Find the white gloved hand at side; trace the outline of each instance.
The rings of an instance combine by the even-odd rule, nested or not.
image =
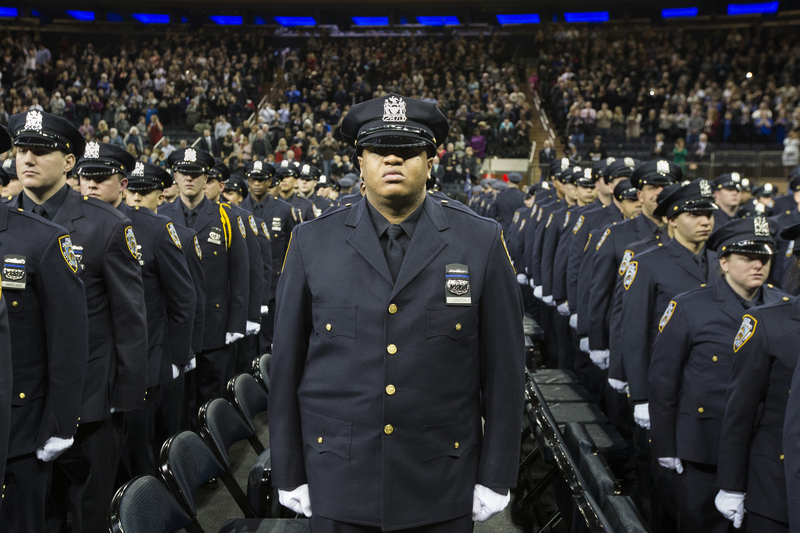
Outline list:
[[[234,333],[228,332],[227,334],[226,332],[226,337],[225,344],[228,345],[244,337],[244,335],[240,333]]]
[[[603,370],[607,369],[609,365],[609,358],[610,352],[607,348],[606,350],[591,350],[589,354],[592,361],[598,367]]]
[[[41,448],[36,450],[36,457],[44,462],[49,462],[55,459],[70,447],[74,443],[74,438],[65,439],[54,436],[48,439]]]
[[[510,490],[507,495],[502,495],[480,484],[476,484],[473,493],[473,504],[472,517],[473,521],[484,522],[488,520],[495,515],[503,511],[510,501]]]
[[[570,315],[570,311],[568,303],[566,301],[562,303],[557,305],[557,310],[561,316],[568,316]]]
[[[665,457],[663,458],[658,458],[659,465],[670,470],[675,470],[679,474],[683,474],[683,468],[681,460],[679,458],[671,457]]]
[[[174,379],[178,378],[180,374],[180,370],[177,365],[172,364],[171,366],[172,368],[172,379]]]
[[[284,506],[299,514],[303,514],[307,517],[311,517],[312,515],[309,492],[309,488],[308,484],[304,484],[291,491],[278,490],[279,498],[279,502]]]
[[[579,339],[579,349],[583,352],[589,354],[590,352],[589,345],[589,341],[588,337],[583,337]]]
[[[524,273],[521,273],[517,274],[517,280],[520,285],[526,285],[528,281],[527,277]]]
[[[535,281],[531,276],[529,279],[529,286],[532,288],[530,289],[535,289],[536,286]]]
[[[551,295],[546,295],[542,297],[542,301],[549,306],[554,306],[553,296]]]
[[[715,497],[715,505],[719,512],[728,519],[732,521],[735,528],[741,528],[745,512],[744,507],[745,493],[729,492],[721,489]]]
[[[184,372],[188,372],[196,368],[196,357],[194,356],[193,355],[188,364],[184,366]]]
[[[265,315],[268,314],[269,310],[268,306],[266,305],[262,305],[260,309],[260,311],[261,315]]]
[[[255,334],[259,332],[261,327],[260,323],[255,322],[247,320],[246,325],[246,335],[250,335]]]
[[[650,429],[650,423],[649,406],[648,402],[643,404],[638,404],[634,406],[634,419],[637,424],[641,427],[645,429]]]
[[[612,388],[618,392],[618,393],[625,394],[627,393],[628,383],[613,378],[609,378],[608,381]]]
[[[572,329],[577,330],[578,322],[578,314],[574,313],[570,315],[569,324]]]
[[[541,300],[543,295],[542,286],[538,285],[534,286],[534,297]]]

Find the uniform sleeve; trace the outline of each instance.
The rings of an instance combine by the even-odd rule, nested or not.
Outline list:
[[[0,479],[5,479],[4,473],[8,449],[11,414],[11,397],[13,388],[10,331],[5,297],[2,292],[2,287],[0,283]]]
[[[630,389],[630,400],[635,403],[647,402],[649,397],[649,379],[648,374],[651,355],[652,343],[650,338],[651,332],[652,316],[656,301],[656,283],[645,261],[630,261],[629,270],[635,266],[636,272],[627,289],[622,291],[622,310],[626,335],[626,340],[623,352],[623,362]],[[623,287],[627,284],[623,280]]]
[[[536,285],[541,285],[542,273],[541,268],[542,264],[541,260],[544,241],[544,228],[549,217],[549,214],[543,214],[542,219],[535,228],[533,246],[529,260],[530,260],[531,275],[534,277]]]
[[[158,276],[161,282],[161,288],[164,298],[168,322],[168,336],[169,348],[172,364],[179,365],[186,365],[190,359],[192,332],[197,299],[188,266],[182,251],[176,245],[168,233],[166,225],[162,225],[157,237],[157,242],[155,248],[155,265]],[[193,246],[194,242],[181,244],[183,246]]]
[[[196,354],[202,350],[202,343],[204,331],[204,320],[207,297],[205,274],[200,256],[198,254],[199,246],[195,232],[191,232],[191,239],[188,243],[184,245],[184,254],[194,287],[196,298],[196,302],[192,332],[191,350]]]
[[[229,283],[230,291],[228,317],[226,333],[236,333],[245,334],[248,314],[249,292],[250,288],[249,277],[249,259],[247,245],[238,228],[238,215],[224,207],[230,219],[232,239],[231,246],[228,252]]]
[[[545,228],[543,236],[543,244],[541,256],[541,280],[537,280],[537,284],[542,285],[542,296],[553,296],[553,270],[557,245],[564,213],[563,212],[553,216],[549,226]]]
[[[599,249],[595,250],[591,272],[588,314],[588,337],[591,350],[604,350],[609,348],[608,313],[618,275],[619,264],[616,262],[614,252],[615,247],[614,238],[614,231],[608,230],[609,232]],[[595,236],[599,243],[602,237]]]
[[[481,390],[485,408],[484,440],[482,445],[478,477],[478,483],[490,487],[504,488],[516,486],[519,457],[521,422],[520,414],[523,410],[524,388],[524,343],[522,323],[523,310],[520,290],[502,243],[500,227],[498,223],[484,281],[480,304]]]
[[[769,340],[758,311],[751,309],[748,314],[755,319],[756,325],[751,338],[743,343],[734,357],[727,395],[727,402],[720,435],[717,484],[724,490],[742,492],[746,492],[750,442],[758,414],[760,405],[766,394],[770,370]]]
[[[261,253],[263,270],[262,271],[263,277],[262,290],[261,305],[268,305],[273,296],[272,292],[273,266],[272,249],[269,238],[263,230],[259,232],[257,237]]]
[[[572,228],[568,236],[571,240],[568,252],[566,279],[567,299],[570,303],[570,309],[572,313],[576,313],[579,308],[579,302],[578,283],[582,259],[589,234],[589,217],[584,216],[583,222],[576,233]]]
[[[585,250],[581,256],[577,284],[577,304],[578,324],[577,333],[579,337],[588,337],[589,311],[589,302],[591,286],[591,275],[594,257],[594,247],[595,241],[593,233],[589,233],[584,244]]]
[[[240,217],[245,227],[245,235],[248,235],[244,239],[248,252],[248,260],[249,282],[247,320],[255,322],[260,322],[260,315],[261,297],[263,292],[264,270],[263,259],[261,253],[260,245],[257,238],[257,234],[250,233],[250,227],[249,220]]]
[[[680,301],[672,304],[672,312],[669,306],[661,320],[663,328],[655,340],[649,372],[650,389],[649,406],[651,421],[651,443],[654,457],[676,457],[676,427],[678,404],[681,389],[683,368],[692,350],[691,323],[687,317],[685,305]]]
[[[311,321],[311,296],[306,278],[298,232],[294,230],[291,236],[283,270],[276,292],[275,331],[287,333],[275,336],[270,367],[270,396],[269,409],[270,431],[270,446],[273,464],[273,486],[280,488],[295,487],[306,483],[303,449],[297,393],[305,365]]]
[[[788,398],[783,433],[783,446],[785,457],[785,469],[789,515],[790,532],[800,529],[800,395],[790,393]],[[793,375],[791,390],[800,390],[800,372],[796,368]],[[797,366],[800,368],[800,359]]]
[[[103,264],[103,275],[109,298],[115,346],[115,372],[111,402],[111,406],[118,411],[125,411],[140,408],[143,403],[144,393],[147,387],[147,351],[148,343],[146,319],[144,304],[144,292],[140,266],[128,247],[126,239],[126,229],[131,227],[130,221],[126,219],[119,222],[106,246]]]

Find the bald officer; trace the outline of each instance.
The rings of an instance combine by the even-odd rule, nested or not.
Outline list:
[[[342,125],[343,138],[354,147],[366,188],[365,201],[336,209],[294,229],[277,295],[276,334],[271,370],[270,429],[274,481],[283,504],[310,517],[314,532],[396,530],[424,527],[443,532],[472,532],[473,520],[484,521],[507,506],[510,488],[516,484],[524,381],[521,295],[497,222],[480,218],[460,204],[432,199],[424,190],[437,145],[448,133],[447,121],[435,105],[391,94],[353,107]]]

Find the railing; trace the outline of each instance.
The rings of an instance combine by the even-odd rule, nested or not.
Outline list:
[[[542,103],[537,91],[532,91],[532,99],[541,123],[544,130],[552,147],[556,147],[556,137],[553,128],[552,128],[544,110]]]

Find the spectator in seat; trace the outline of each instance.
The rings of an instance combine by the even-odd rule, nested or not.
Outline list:
[[[606,158],[606,150],[603,145],[601,136],[597,135],[593,141],[593,146],[589,148],[587,155],[588,160],[593,162],[597,162],[602,160]]]
[[[711,151],[711,146],[708,139],[708,135],[702,132],[699,136],[699,141],[689,148],[690,158],[693,161],[707,161],[710,159]]]

